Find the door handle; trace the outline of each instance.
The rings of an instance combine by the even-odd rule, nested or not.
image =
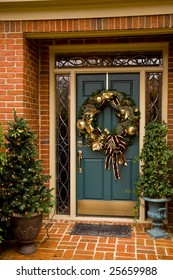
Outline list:
[[[81,165],[82,155],[83,154],[82,150],[78,150],[77,154],[78,160],[78,173],[82,173],[82,169]]]

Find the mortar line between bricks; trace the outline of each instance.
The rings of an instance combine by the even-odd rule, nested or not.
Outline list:
[[[116,237],[115,248],[114,255],[114,259],[116,259],[117,254],[117,250],[118,240]]]
[[[137,261],[137,235],[136,228],[132,230],[134,230],[135,239],[134,237],[135,241],[134,239],[135,253],[135,258]]]
[[[157,250],[156,241],[154,239],[154,249],[156,258],[158,261],[158,255]],[[147,260],[148,258],[148,253],[147,255]]]
[[[167,248],[166,246],[165,250],[167,257],[168,255],[168,253]]]
[[[99,238],[97,238],[96,247],[95,245],[94,254],[94,259],[96,254],[97,251],[96,250],[98,246],[99,240]]]
[[[116,238],[115,247],[114,258],[116,259],[117,254],[117,250],[118,240]]]
[[[82,236],[80,236],[79,240],[78,240],[76,248],[75,247],[72,257],[72,260],[75,255],[77,250],[82,238]]]
[[[75,255],[79,244],[81,240],[81,235],[79,239],[78,239],[76,247],[73,251],[73,253],[71,258],[72,260]]]

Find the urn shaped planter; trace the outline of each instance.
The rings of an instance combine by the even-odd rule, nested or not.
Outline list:
[[[173,200],[171,199],[154,199],[146,197],[144,197],[142,198],[146,201],[148,201],[148,209],[147,214],[148,216],[152,221],[153,228],[151,230],[147,230],[147,234],[153,238],[155,239],[164,238],[168,238],[171,236],[161,227],[163,227],[164,221],[167,217],[167,209],[166,204],[167,202]]]
[[[16,215],[11,217],[11,221],[15,238],[19,244],[17,251],[19,253],[25,255],[34,253],[36,251],[36,247],[34,243],[33,243],[39,232],[42,224],[42,214],[35,214],[29,218],[21,215],[19,214]]]

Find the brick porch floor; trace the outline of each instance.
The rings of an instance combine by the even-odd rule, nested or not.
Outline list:
[[[16,252],[16,243],[8,241],[0,245],[0,259],[3,260],[72,260],[165,260],[163,259],[173,260],[173,228],[166,229],[171,233],[171,238],[167,239],[159,239],[155,240],[148,236],[145,232],[147,228],[150,228],[150,225],[142,224],[138,224],[135,228],[132,223],[132,233],[131,238],[98,237],[70,235],[70,232],[74,225],[78,221],[60,220],[51,220],[45,228],[44,224],[36,241],[37,251],[33,254],[24,256]],[[106,222],[106,224],[118,224],[116,221],[116,223]]]

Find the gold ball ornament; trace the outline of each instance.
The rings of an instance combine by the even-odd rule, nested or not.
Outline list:
[[[77,122],[77,126],[79,130],[84,130],[86,128],[86,124],[84,120],[83,119],[79,119]]]
[[[111,134],[110,133],[110,132],[106,127],[104,130],[107,135]]]
[[[100,96],[96,96],[95,98],[95,102],[98,104],[102,103],[102,97]]]
[[[128,135],[135,135],[136,133],[136,127],[132,126],[129,127],[125,129],[125,130]]]
[[[133,110],[135,113],[139,112],[139,109],[136,107],[135,106]]]
[[[124,116],[126,114],[126,110],[122,108],[119,110],[119,112],[120,116]]]

